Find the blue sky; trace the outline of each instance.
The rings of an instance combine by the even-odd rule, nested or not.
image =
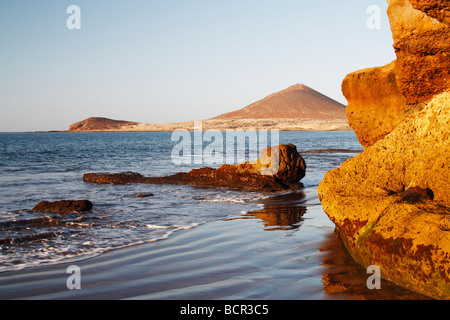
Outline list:
[[[314,1],[292,0],[168,0],[161,1],[143,0],[88,0],[82,1],[48,0],[1,0],[0,5],[0,131],[65,130],[72,123],[94,116],[151,123],[157,123],[207,119],[223,113],[242,108],[268,95],[298,83],[303,83],[342,103],[347,103],[341,92],[341,83],[346,74],[364,68],[384,65],[395,59],[390,28],[386,13],[387,0],[318,0]],[[67,9],[71,5],[78,5],[81,11],[81,30],[69,30],[66,25]],[[381,7],[381,22],[379,30],[369,30],[366,24],[369,17],[367,9],[371,4]]]

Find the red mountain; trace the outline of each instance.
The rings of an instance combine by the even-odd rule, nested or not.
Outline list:
[[[296,84],[284,90],[270,95],[265,98],[250,105],[242,109],[221,115],[212,119],[222,120],[233,119],[258,119],[279,118],[302,119],[347,119],[346,110],[346,106],[302,84]]]

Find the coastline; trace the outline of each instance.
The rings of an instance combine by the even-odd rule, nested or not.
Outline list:
[[[383,280],[382,290],[369,290],[366,285],[367,275],[365,270],[352,261],[344,249],[334,230],[334,226],[323,211],[317,196],[317,188],[307,188],[300,194],[289,194],[263,201],[264,209],[234,216],[227,219],[207,223],[189,230],[178,231],[168,239],[110,251],[101,255],[71,263],[43,266],[0,273],[0,299],[21,299],[44,300],[76,299],[189,300],[296,300],[427,299]],[[66,271],[70,265],[78,265],[81,271],[81,290],[68,290],[66,283],[69,276]]]
[[[223,131],[230,130],[268,130],[291,131],[353,131],[348,124],[347,119],[286,119],[271,118],[267,119],[245,119],[223,120],[207,120],[199,121],[202,125],[202,131],[213,130]],[[170,132],[180,130],[195,131],[195,121],[184,121],[186,122],[154,124],[141,123],[130,125],[124,125],[120,128],[102,128],[86,130],[63,130],[37,131],[38,132]]]

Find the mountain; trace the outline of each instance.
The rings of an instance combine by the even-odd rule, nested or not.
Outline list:
[[[242,109],[224,114],[214,118],[215,120],[236,119],[280,119],[284,118],[293,119],[347,119],[346,110],[346,106],[324,95],[309,87],[302,84],[296,84],[284,90],[270,95],[265,98],[250,105]]]
[[[252,129],[276,129],[286,131],[298,131],[311,130],[315,131],[344,130],[350,130],[348,123],[345,106],[330,98],[302,84],[297,84],[273,94],[242,109],[221,115],[214,118],[202,121],[202,130],[214,130],[241,129],[245,130]],[[96,118],[89,118],[71,125],[68,131],[174,131],[179,129],[194,130],[194,122],[190,121],[175,123],[151,124],[126,121],[121,121],[98,117]]]

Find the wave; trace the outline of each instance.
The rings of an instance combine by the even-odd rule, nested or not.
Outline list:
[[[0,264],[0,273],[11,271],[16,271],[38,266],[53,265],[63,263],[72,263],[101,255],[107,252],[128,248],[139,245],[161,241],[167,239],[175,233],[179,231],[188,230],[192,229],[207,222],[196,222],[183,225],[162,226],[149,224],[145,227],[151,231],[157,232],[143,240],[133,239],[126,243],[99,243],[95,244],[95,241],[85,241],[77,244],[69,242],[67,245],[61,245],[63,238],[68,238],[72,233],[66,231],[52,232],[46,232],[10,238],[0,239],[0,249],[5,253],[10,253],[10,259]],[[32,254],[22,252],[17,249],[25,249],[24,245],[34,246],[36,247],[30,247]],[[45,242],[56,240],[60,244],[56,247],[52,244],[45,245]],[[156,231],[167,230],[161,234]],[[39,219],[28,219],[31,220],[41,220]]]
[[[22,236],[13,238],[9,238],[0,239],[0,245],[17,245],[23,243],[35,241],[40,241],[55,238],[61,235],[63,233],[59,232],[45,232],[47,233],[42,233],[27,235]]]

